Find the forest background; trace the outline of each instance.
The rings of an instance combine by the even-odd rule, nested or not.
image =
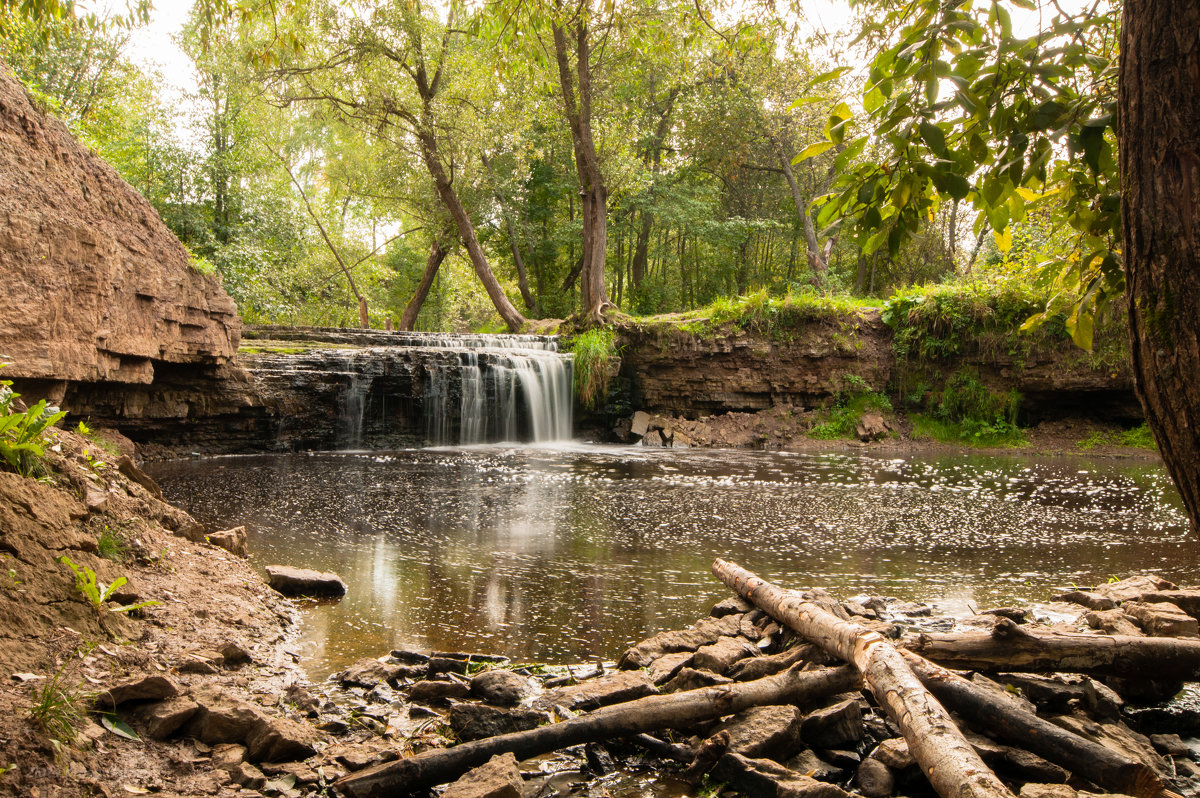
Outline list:
[[[1047,320],[1090,348],[1093,320],[1121,290],[1113,125],[1119,14],[1102,2],[1073,12],[1024,0],[962,4],[858,2],[846,35],[817,33],[800,8],[753,3],[669,2],[530,4],[509,0],[467,5],[306,0],[236,4],[200,0],[179,37],[199,86],[192,103],[172,103],[161,75],[129,58],[129,44],[147,18],[145,4],[105,14],[55,3],[56,14],[23,15],[14,3],[0,4],[0,53],[37,99],[141,191],[190,250],[197,270],[218,272],[248,323],[396,326],[433,331],[494,331],[524,328],[528,319],[651,314],[798,301],[907,307],[929,295],[962,297],[1010,321]]]

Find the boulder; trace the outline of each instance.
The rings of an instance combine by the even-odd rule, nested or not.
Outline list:
[[[245,744],[250,761],[297,761],[315,754],[316,735],[309,727],[286,718],[269,716],[259,708],[241,701],[219,691],[202,691],[195,696],[199,708],[187,727],[189,733],[206,744],[233,743]]]
[[[856,426],[856,436],[860,441],[869,442],[881,439],[887,436],[892,428],[881,414],[868,412],[860,418]]]
[[[889,768],[881,762],[872,758],[867,758],[861,763],[856,771],[854,781],[860,792],[868,798],[887,798],[892,795],[895,789],[895,777]]]
[[[715,643],[721,636],[731,636],[739,633],[741,616],[734,614],[716,618],[704,618],[686,630],[673,630],[659,633],[637,644],[626,651],[618,661],[618,667],[624,669],[646,668],[651,662],[667,653],[686,651],[693,652],[703,646]]]
[[[533,696],[537,690],[531,680],[508,670],[496,669],[481,672],[472,678],[470,684],[470,693],[488,703],[500,706],[514,706]]]
[[[408,696],[410,701],[427,703],[449,699],[465,699],[469,693],[469,685],[456,681],[424,680],[413,684],[409,691]]]
[[[538,700],[537,704],[548,707],[559,705],[571,710],[590,710],[611,704],[623,702],[658,694],[659,690],[644,671],[622,671],[572,685],[548,691]]]
[[[143,725],[145,735],[152,739],[161,740],[168,738],[192,719],[200,709],[200,705],[195,701],[184,698],[174,698],[145,705],[136,709],[135,716]]]
[[[246,532],[244,525],[212,533],[206,536],[209,543],[224,549],[235,555],[243,557],[248,556]]]
[[[442,794],[442,798],[522,798],[523,783],[517,761],[511,752],[495,756],[485,764],[468,772],[448,787]]]
[[[505,709],[475,703],[457,703],[450,708],[449,724],[459,740],[468,741],[533,729],[552,720],[550,713],[533,710]]]
[[[644,437],[649,429],[650,415],[643,411],[638,411],[634,413],[630,422],[630,434],[637,437]]]
[[[667,654],[656,659],[648,665],[647,671],[654,684],[661,685],[669,681],[677,675],[680,670],[689,664],[694,654],[686,651]]]
[[[1144,635],[1141,629],[1122,609],[1111,609],[1107,610],[1089,610],[1083,617],[1091,628],[1110,634],[1119,635],[1140,636]]]
[[[347,587],[337,574],[281,565],[266,566],[270,586],[286,596],[341,596],[346,593]]]

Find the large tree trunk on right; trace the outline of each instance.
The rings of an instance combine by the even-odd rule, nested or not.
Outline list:
[[[1124,0],[1120,50],[1119,139],[1125,267],[1133,368],[1136,388],[1164,462],[1186,506],[1193,531],[1200,531],[1200,232],[1200,5],[1162,0]]]
[[[913,756],[938,794],[944,798],[1014,798],[1013,794],[983,762],[941,704],[924,688],[899,651],[879,634],[857,624],[837,617],[825,607],[797,592],[780,589],[733,563],[718,559],[712,565],[712,572],[735,592],[821,648],[856,666],[879,704],[899,727]]]

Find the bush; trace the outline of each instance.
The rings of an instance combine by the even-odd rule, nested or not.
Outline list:
[[[809,432],[810,437],[828,440],[854,437],[859,422],[864,414],[869,411],[889,413],[893,410],[890,400],[886,395],[873,391],[867,382],[857,375],[847,374],[842,378],[842,387],[837,394],[825,420],[815,425]]]
[[[0,381],[0,457],[3,465],[25,477],[39,476],[42,470],[43,446],[50,428],[64,417],[65,413],[41,400],[25,411],[17,410],[16,401],[20,395],[12,390],[10,381]]]
[[[948,379],[930,415],[918,414],[913,417],[913,437],[931,437],[942,442],[959,442],[980,446],[1019,445],[1024,442],[1024,435],[1017,423],[1022,397],[1016,390],[1000,393],[991,391],[973,375],[965,371],[960,371]]]

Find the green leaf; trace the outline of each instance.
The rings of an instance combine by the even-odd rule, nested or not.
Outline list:
[[[817,156],[836,146],[835,142],[826,140],[813,143],[808,146],[792,159],[792,164],[796,165],[806,160]]]
[[[851,71],[852,67],[848,66],[843,66],[819,74],[813,77],[808,83],[808,89],[837,79]]]
[[[795,110],[814,103],[828,99],[820,95],[808,95],[799,98],[792,103],[789,110]]]
[[[969,193],[971,188],[970,184],[966,178],[956,173],[951,172],[945,175],[946,188],[951,197],[956,200],[963,200]]]
[[[920,129],[921,135],[925,142],[929,147],[931,151],[940,156],[945,155],[946,151],[945,135],[939,126],[930,121],[926,120],[920,123]]]
[[[120,737],[130,740],[140,742],[141,738],[136,733],[129,725],[115,715],[103,714],[100,717],[101,724],[104,728]]]
[[[1013,243],[1012,231],[1010,227],[1006,227],[1003,231],[997,230],[994,231],[994,239],[997,247],[1001,252],[1006,253],[1010,251]]]

